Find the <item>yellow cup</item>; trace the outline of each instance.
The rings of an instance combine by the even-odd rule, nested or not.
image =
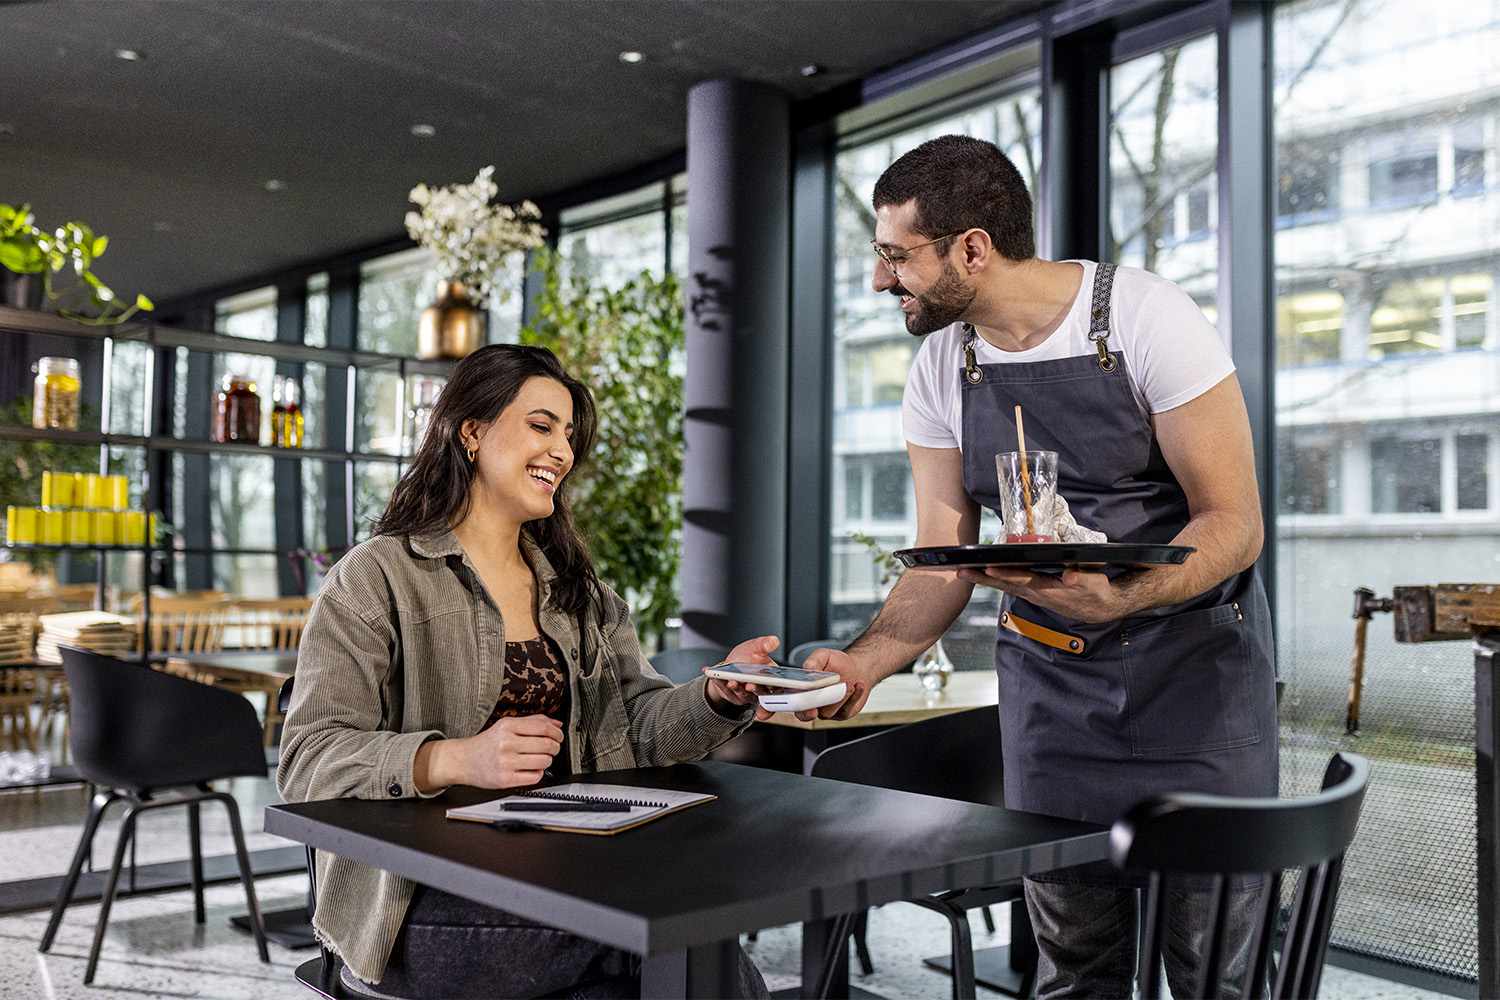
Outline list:
[[[44,471],[42,479],[42,506],[65,508],[75,505],[75,486],[77,478],[76,473]]]
[[[8,506],[6,513],[6,533],[7,541],[12,544],[34,544],[38,541],[37,534],[38,529],[37,508],[29,507]]]
[[[93,473],[81,474],[83,488],[80,496],[75,488],[75,506],[91,509],[97,509],[107,506],[107,496],[106,477]]]
[[[96,511],[93,515],[93,543],[100,545],[113,545],[118,544],[118,532],[119,514],[114,511]]]
[[[41,516],[41,539],[43,543],[51,545],[65,544],[67,540],[67,526],[66,515],[63,510],[45,510]]]
[[[120,544],[129,545],[142,545],[145,541],[146,517],[143,511],[126,511],[119,515],[120,521],[119,530]]]
[[[92,544],[92,511],[77,509],[67,511],[67,535],[66,544],[79,545],[87,545]]]

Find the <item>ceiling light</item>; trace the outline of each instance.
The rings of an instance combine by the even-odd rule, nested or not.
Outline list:
[[[633,50],[627,50],[619,53],[619,57],[620,61],[628,64],[636,64],[642,62],[645,58],[643,53]]]
[[[420,123],[411,126],[410,132],[414,137],[423,138],[431,138],[435,136],[437,132],[436,127],[430,124]]]
[[[269,179],[264,182],[264,189],[269,192],[275,193],[285,190],[287,186],[285,181],[277,179]]]
[[[115,50],[114,54],[118,59],[129,62],[141,61],[144,57],[140,51],[127,48],[121,48]]]
[[[804,77],[813,77],[819,75],[824,71],[822,66],[817,64],[808,64],[801,67],[799,73]]]

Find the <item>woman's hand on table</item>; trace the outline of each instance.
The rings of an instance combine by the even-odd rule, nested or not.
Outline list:
[[[418,750],[414,774],[419,791],[427,792],[452,785],[463,785],[491,789],[531,786],[539,782],[562,745],[563,727],[560,721],[542,715],[502,718],[473,737],[430,741]]]
[[[746,705],[756,704],[760,691],[759,686],[709,677],[707,684],[707,696],[712,707],[724,714],[736,715]],[[723,663],[745,663],[770,664],[774,662],[770,654],[781,645],[777,636],[761,636],[741,642],[732,649]],[[762,717],[763,710],[757,708],[757,718],[769,717],[768,713]]]

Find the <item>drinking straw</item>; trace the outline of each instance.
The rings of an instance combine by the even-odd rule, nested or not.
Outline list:
[[[1021,404],[1016,404],[1015,409],[1018,443],[1021,465],[1021,472],[1026,523],[1026,532],[1028,536],[1035,535],[1032,506],[1032,492],[1026,453],[1023,416]]]

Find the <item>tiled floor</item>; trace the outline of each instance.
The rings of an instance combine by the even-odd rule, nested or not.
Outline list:
[[[272,944],[270,966],[259,963],[250,938],[228,926],[228,917],[244,911],[243,893],[236,882],[207,891],[207,925],[193,924],[191,894],[187,891],[116,901],[94,987],[86,989],[81,982],[98,905],[82,905],[69,909],[52,952],[42,956],[35,950],[48,918],[44,910],[0,918],[0,997],[33,1000],[115,997],[198,997],[239,1000],[312,997],[292,980],[293,969],[316,952],[286,950]],[[906,904],[889,904],[872,911],[868,938],[875,966],[874,975],[852,977],[858,986],[888,998],[947,998],[950,980],[922,965],[921,959],[947,950],[946,925],[937,915]],[[81,791],[73,790],[0,794],[0,855],[4,879],[64,871],[73,847],[83,807]],[[797,985],[801,929],[795,925],[763,931],[747,948],[773,990]],[[1436,1000],[1440,995],[1329,967],[1321,996],[1341,1000]],[[140,861],[185,857],[185,820],[179,816],[144,827]],[[299,875],[260,880],[256,888],[263,908],[275,909],[298,905],[305,896],[305,878]],[[267,782],[238,782],[235,787],[248,832],[261,827],[260,806],[272,796]],[[1009,937],[1002,906],[996,935],[987,935],[976,912],[972,920],[976,948],[1005,942]],[[213,846],[205,845],[210,854],[228,849],[227,827],[215,827]],[[287,843],[258,832],[252,838],[262,846]],[[981,988],[980,997],[1001,996]]]

